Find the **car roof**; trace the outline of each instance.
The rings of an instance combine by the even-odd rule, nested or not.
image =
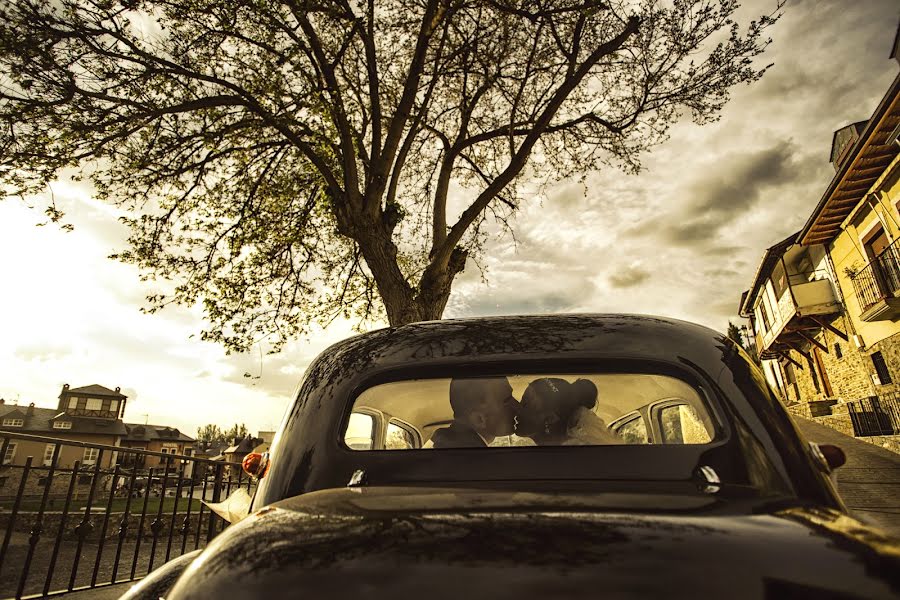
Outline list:
[[[680,320],[646,315],[610,314],[570,314],[453,319],[418,323],[374,331],[344,340],[323,351],[307,370],[297,396],[274,443],[272,467],[260,490],[261,505],[304,492],[344,486],[357,468],[403,483],[469,476],[454,471],[453,457],[458,451],[443,451],[419,458],[425,451],[385,457],[382,452],[354,453],[343,445],[343,428],[355,397],[363,390],[376,384],[404,379],[444,377],[464,373],[474,376],[507,372],[511,369],[545,372],[613,370],[626,361],[630,370],[644,368],[653,373],[669,373],[690,380],[715,402],[729,403],[724,415],[738,415],[742,427],[748,427],[753,437],[764,440],[764,451],[774,457],[772,469],[784,480],[793,479],[778,458],[803,453],[789,419],[745,353],[731,340],[712,329]],[[641,459],[640,476],[649,480],[677,472],[679,477],[690,477],[706,449],[702,447],[672,448],[667,455],[668,465],[649,455]],[[484,480],[501,476],[504,468],[522,474],[514,458],[505,458],[498,450],[476,468]],[[578,475],[577,465],[558,468],[559,456],[548,453],[542,467],[559,476]],[[610,460],[596,476],[617,477],[625,473],[620,465]],[[608,453],[645,453],[652,449],[632,447],[603,449]],[[731,443],[720,458],[725,465],[740,448]],[[586,457],[596,449],[568,450]]]

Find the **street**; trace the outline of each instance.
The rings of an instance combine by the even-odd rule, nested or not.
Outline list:
[[[842,448],[847,456],[847,463],[837,470],[839,492],[853,515],[861,520],[877,525],[900,539],[900,455],[841,433],[813,421],[795,417],[795,421],[805,436],[811,441],[836,445]]]

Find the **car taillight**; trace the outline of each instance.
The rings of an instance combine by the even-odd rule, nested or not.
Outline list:
[[[242,465],[244,472],[251,476],[259,478],[263,478],[268,471],[270,464],[268,453],[250,453],[243,458]]]

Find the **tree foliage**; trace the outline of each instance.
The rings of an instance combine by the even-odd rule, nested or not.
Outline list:
[[[249,432],[245,424],[235,424],[227,430],[224,430],[217,425],[213,424],[208,424],[197,428],[197,441],[208,444],[213,443],[230,443],[237,438],[243,438],[247,436]]]
[[[30,195],[70,170],[91,181],[98,195],[124,209],[131,232],[129,249],[116,256],[141,268],[145,278],[171,278],[177,285],[148,299],[151,311],[172,303],[203,303],[211,327],[203,335],[239,351],[266,335],[274,348],[312,323],[341,315],[387,319],[394,325],[442,316],[454,277],[481,252],[487,223],[502,225],[544,185],[609,165],[637,171],[641,152],[663,141],[670,126],[685,114],[701,125],[716,119],[734,85],[756,81],[766,69],[756,63],[769,41],[765,36],[782,7],[774,0],[773,12],[740,28],[732,19],[737,0],[378,0],[1,0],[0,5],[0,174],[9,191]]]
[[[726,334],[728,338],[729,338],[739,345],[742,349],[746,349],[743,339],[741,329],[736,325],[729,320]]]
[[[212,443],[221,442],[225,439],[224,433],[220,428],[220,427],[214,424],[208,424],[201,427],[198,427],[196,437],[197,442],[208,444]]]
[[[729,321],[726,334],[728,338],[732,339],[736,344],[746,351],[753,361],[761,366],[761,363],[755,342],[750,336],[747,329],[740,327]]]

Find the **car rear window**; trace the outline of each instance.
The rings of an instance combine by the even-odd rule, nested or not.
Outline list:
[[[344,444],[352,450],[403,450],[529,446],[675,444],[708,444],[716,437],[711,411],[700,392],[683,380],[668,375],[644,373],[600,373],[596,374],[516,374],[503,376],[405,380],[377,385],[364,390],[354,401],[344,432]]]

